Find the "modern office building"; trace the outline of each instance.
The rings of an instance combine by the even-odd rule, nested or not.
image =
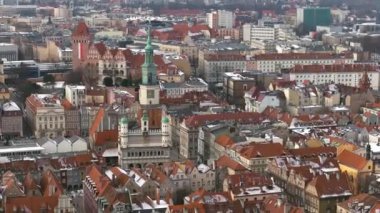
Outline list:
[[[297,8],[297,26],[302,25],[303,32],[306,33],[316,30],[316,26],[328,26],[332,24],[332,20],[331,9],[326,7],[308,7],[306,8]]]

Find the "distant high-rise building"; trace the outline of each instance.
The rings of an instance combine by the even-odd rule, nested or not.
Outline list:
[[[209,27],[213,29],[220,28],[226,28],[228,29],[233,28],[235,21],[235,16],[234,12],[223,10],[219,10],[217,11],[212,11],[212,12],[207,14],[207,23]]]
[[[297,26],[302,25],[303,32],[306,33],[316,30],[316,26],[327,26],[331,25],[332,21],[331,9],[329,8],[324,8],[314,7],[312,8],[298,8],[297,11]]]
[[[376,19],[376,24],[380,24],[380,10],[377,14]]]

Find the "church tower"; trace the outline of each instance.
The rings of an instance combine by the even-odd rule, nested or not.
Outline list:
[[[72,34],[71,42],[72,44],[72,59],[73,69],[74,71],[78,71],[85,68],[87,57],[88,52],[91,40],[91,38],[89,30],[85,22],[81,21],[80,21]]]
[[[142,81],[140,85],[139,97],[140,105],[144,108],[154,105],[159,105],[159,93],[160,89],[157,78],[156,66],[154,63],[154,50],[151,43],[151,27],[149,24],[147,32],[147,40],[145,50],[145,60],[143,65],[142,66]]]

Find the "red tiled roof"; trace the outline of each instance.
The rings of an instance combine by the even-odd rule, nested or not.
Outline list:
[[[172,213],[188,213],[186,212],[192,213],[196,213],[194,212],[201,213],[206,213],[206,211],[203,204],[201,203],[190,203],[192,204],[176,205],[169,206],[169,212]]]
[[[103,42],[98,43],[94,44],[95,47],[100,55],[102,56],[106,53],[107,49],[107,48]]]
[[[73,109],[74,106],[65,98],[65,100],[64,98],[61,102],[62,107],[63,106],[65,110],[69,110]]]
[[[256,174],[252,172],[248,172],[250,173],[244,173],[232,175],[227,176],[226,179],[229,189],[230,190],[235,194],[236,194],[240,193],[243,188],[256,187],[268,186],[272,186],[273,184],[272,180],[265,176],[259,175],[261,174]]]
[[[105,111],[103,107],[101,107],[97,113],[93,122],[92,123],[91,128],[90,126],[89,133],[90,137],[94,137],[94,135],[98,129],[99,126],[102,121],[102,120],[104,116]]]
[[[209,122],[218,121],[235,121],[241,124],[253,123],[257,123],[262,121],[263,119],[260,114],[261,113],[251,112],[239,112],[235,113],[230,113],[210,114],[198,115],[194,115],[185,119],[184,121],[186,126],[191,127],[198,127],[205,124]]]
[[[340,164],[342,164],[349,167],[360,171],[366,166],[368,162],[365,158],[354,153],[350,151],[346,150],[344,150],[337,158]]]
[[[246,168],[239,163],[233,160],[229,157],[225,155],[224,155],[220,157],[220,158],[215,161],[216,166],[221,168],[226,167],[231,169],[235,171],[243,171],[247,170]]]
[[[280,156],[286,153],[282,145],[278,143],[251,143],[251,144],[243,146],[238,148],[239,147],[234,148],[240,153],[240,155],[248,159],[262,157],[269,157]]]
[[[86,23],[82,21],[80,22],[79,22],[74,31],[72,34],[72,36],[88,36],[90,35],[89,30],[86,24],[84,24]]]
[[[291,73],[318,73],[339,72],[360,72],[371,71],[375,72],[378,68],[374,65],[370,64],[338,64],[326,65],[318,64],[315,64],[311,65],[296,65],[292,68],[290,70]]]
[[[100,132],[96,132],[95,135],[95,145],[97,146],[101,146],[107,143],[117,143],[118,139],[118,130],[116,129],[112,130],[107,130]]]
[[[314,191],[315,189],[316,195],[316,196],[320,197],[325,196],[332,196],[341,195],[347,197],[349,196],[351,192],[348,181],[348,177],[347,173],[339,173],[333,174],[329,174],[319,175],[314,178],[310,182],[307,187],[307,188],[311,187],[313,189],[309,191]]]
[[[308,148],[292,149],[288,150],[290,154],[291,154],[295,156],[301,156],[310,157],[317,156],[320,154],[330,154],[335,156],[337,152],[337,151],[336,147],[312,147]]]
[[[380,209],[380,199],[376,197],[365,193],[363,193],[353,196],[351,196],[348,200],[338,203],[337,205],[342,208],[348,211],[350,207],[349,207],[353,202],[362,203],[365,205],[363,206],[369,206],[372,208],[376,206],[377,203],[378,205],[378,209]]]
[[[37,196],[31,196],[29,197],[20,197],[8,198],[6,199],[5,208],[5,212],[15,212],[15,208],[18,212],[41,212],[41,209],[48,209],[47,213],[54,213],[54,209],[58,206],[58,196],[41,197]]]
[[[264,199],[261,205],[261,208],[262,212],[279,213],[287,212],[288,213],[302,213],[304,212],[303,208],[292,206],[289,207],[290,204],[286,204],[285,206],[285,201],[282,200],[280,203],[279,200],[280,198],[277,196],[271,196]]]
[[[257,60],[304,60],[308,60],[315,59],[320,60],[327,59],[352,58],[352,54],[341,55],[337,55],[332,53],[319,53],[316,52],[312,53],[268,53],[256,55],[255,58]]]
[[[29,173],[25,176],[23,184],[24,185],[25,193],[28,193],[30,191],[39,189],[39,188],[34,178],[30,172],[27,172]]]
[[[41,188],[41,192],[43,195],[44,196],[60,196],[62,195],[64,191],[62,186],[58,179],[57,178],[53,173],[52,171],[48,170],[44,172],[43,172],[40,184]],[[51,189],[52,186],[55,190],[53,192]]]
[[[215,143],[216,143],[224,147],[228,147],[236,143],[229,135],[222,135],[218,137],[215,141]]]
[[[213,54],[208,54],[204,56],[204,60],[211,61],[246,61],[246,57],[244,55],[238,54],[229,54],[225,55],[219,54],[215,54],[211,53]]]

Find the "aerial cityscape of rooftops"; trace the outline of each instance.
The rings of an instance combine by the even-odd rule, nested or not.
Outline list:
[[[380,213],[380,0],[0,0],[0,213],[254,213]]]

